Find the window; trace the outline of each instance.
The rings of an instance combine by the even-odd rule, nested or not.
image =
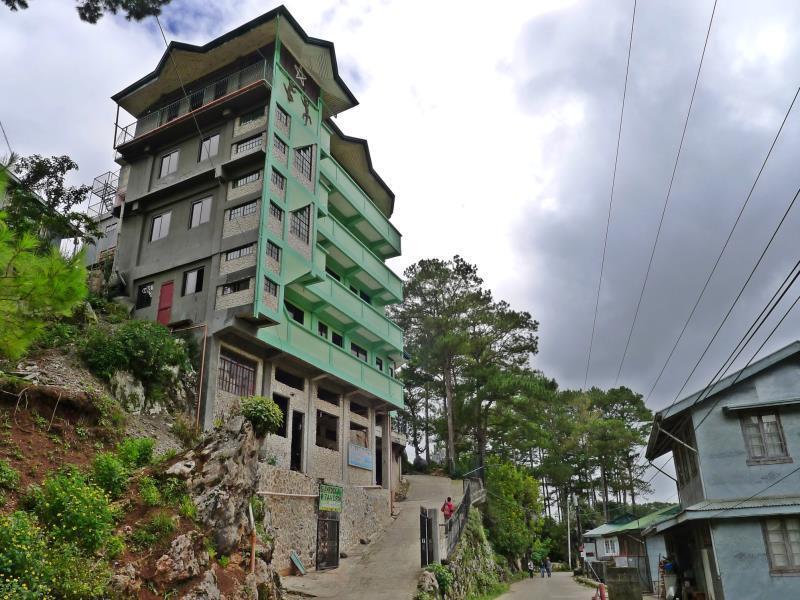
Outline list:
[[[114,223],[107,226],[106,225],[105,232],[105,237],[109,237],[115,233],[117,227],[117,223]]]
[[[358,290],[355,286],[351,285],[350,284],[349,288],[352,293],[356,295],[358,295],[359,291]]]
[[[171,212],[167,212],[153,217],[152,221],[150,238],[150,242],[159,240],[167,236],[171,218]]]
[[[269,212],[271,217],[275,218],[278,222],[283,220],[283,211],[280,207],[275,204],[271,202],[270,204],[270,208]]]
[[[275,373],[275,380],[300,391],[304,390],[304,386],[305,382],[303,378],[292,374],[280,368],[276,368]]]
[[[341,276],[329,267],[326,266],[326,273],[330,276],[337,281],[341,282]]]
[[[268,240],[267,247],[267,256],[272,259],[276,261],[280,262],[281,256],[281,250],[279,246]]]
[[[138,286],[135,308],[140,309],[148,307],[151,305],[153,296],[154,286],[154,282],[147,282],[149,283],[142,284]]]
[[[249,289],[249,278],[229,283],[222,286],[221,293],[223,296],[242,291]]]
[[[796,517],[766,519],[763,525],[765,540],[769,557],[770,569],[771,573],[794,572],[800,572],[800,518]]]
[[[176,150],[162,157],[161,162],[160,174],[159,177],[163,178],[177,171],[180,151]]]
[[[282,437],[287,437],[287,425],[289,401],[289,398],[274,393],[273,399],[280,409],[283,417],[280,428],[274,433]]]
[[[198,108],[202,106],[204,98],[204,89],[202,89],[192,93],[190,96],[190,111],[196,110]]]
[[[255,391],[257,364],[256,362],[223,348],[220,352],[218,380],[218,389],[239,396],[246,396],[253,395]]]
[[[617,555],[617,546],[616,542],[617,542],[616,538],[606,538],[602,541],[604,542],[605,555]]]
[[[278,284],[270,279],[265,277],[265,292],[270,295],[274,297],[278,297]]]
[[[210,215],[212,197],[209,197],[192,203],[191,207],[190,228],[194,228],[209,221]]]
[[[290,124],[290,117],[288,113],[279,107],[276,107],[276,119],[277,123],[278,123],[286,128],[288,128]]]
[[[185,272],[183,278],[183,288],[182,295],[186,295],[201,292],[203,288],[204,269],[203,267]]]
[[[215,100],[218,99],[227,94],[228,82],[227,78],[217,82],[214,86],[214,96]]]
[[[220,136],[218,133],[205,138],[201,141],[198,161],[206,160],[217,155],[218,153]]]
[[[259,180],[260,176],[260,171],[255,171],[255,172],[245,175],[233,181],[232,186],[234,188],[238,188],[253,182]]]
[[[254,214],[257,210],[257,202],[253,201],[239,206],[229,211],[228,218],[229,220],[233,220],[239,218],[252,214]]]
[[[391,377],[393,378],[395,377],[396,367],[396,363],[392,361],[390,361],[388,368],[388,372]]]
[[[367,407],[356,402],[351,401],[350,406],[350,412],[354,413],[364,418],[368,418],[368,409]]]
[[[271,175],[271,181],[276,187],[278,189],[282,191],[285,190],[286,185],[286,181],[285,177],[273,169]]]
[[[369,431],[367,427],[351,422],[350,423],[350,443],[366,448],[369,448]]]
[[[240,116],[239,121],[240,126],[251,122],[259,119],[264,116],[265,112],[265,108],[263,106],[252,110]]]
[[[318,322],[318,335],[326,339],[328,338],[328,326],[322,322]]]
[[[225,259],[227,261],[229,261],[244,257],[253,254],[255,249],[254,243],[249,245],[240,247],[226,252]]]
[[[286,155],[288,151],[288,147],[286,143],[278,137],[276,135],[274,138],[274,147],[278,152],[279,154]]]
[[[358,345],[351,341],[351,353],[362,361],[367,362],[367,351]]]
[[[343,336],[340,334],[336,332],[332,332],[331,340],[333,344],[341,348],[345,347],[344,346]]]
[[[295,165],[299,174],[306,179],[310,181],[312,178],[312,146],[307,146],[295,149]]]
[[[741,424],[748,455],[748,464],[755,464],[769,462],[786,462],[790,461],[779,414],[763,412],[756,414],[741,415]]]
[[[310,229],[310,205],[291,212],[290,232],[306,243],[309,243]]]
[[[317,397],[321,400],[334,405],[339,406],[339,395],[332,391],[320,387],[317,391]]]
[[[339,418],[320,410],[317,410],[316,445],[320,447],[335,451],[339,451],[338,444],[338,436]]]
[[[240,153],[248,151],[258,147],[262,146],[263,142],[263,138],[259,133],[259,135],[249,138],[237,143],[235,147],[235,152]]]
[[[302,309],[291,303],[286,300],[284,303],[287,310],[291,316],[293,320],[301,324],[305,323],[304,322],[304,313]]]
[[[383,361],[380,357],[375,357],[375,365],[378,370],[383,371]]]

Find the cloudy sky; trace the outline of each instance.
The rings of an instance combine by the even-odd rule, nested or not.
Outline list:
[[[375,165],[398,196],[394,221],[404,235],[404,256],[392,262],[398,272],[418,258],[459,254],[476,263],[495,294],[532,313],[541,323],[541,349],[535,364],[566,387],[583,386],[607,212],[633,0],[494,2],[490,3],[348,0],[336,3],[305,0],[286,4],[310,35],[335,41],[341,72],[362,104],[336,119],[345,132],[369,139]],[[800,50],[795,32],[800,24],[800,5],[789,0],[766,3],[719,1],[695,102],[654,262],[620,381],[643,394],[650,390],[712,266],[800,82]],[[617,182],[589,383],[603,387],[614,385],[668,186],[714,0],[676,0],[672,2],[638,2]],[[152,70],[165,48],[153,21],[134,23],[108,16],[95,26],[81,23],[68,0],[30,0],[30,10],[13,14],[0,7],[0,53],[4,58],[0,116],[15,152],[70,155],[82,165],[76,184],[112,168],[113,93]],[[797,165],[800,113],[790,117],[745,214],[695,316],[648,404],[655,409],[670,404],[716,329],[800,183]],[[735,310],[685,390],[690,392],[705,385],[797,258],[800,207],[792,211]],[[275,6],[274,2],[247,0],[174,0],[162,17],[169,38],[201,44]],[[799,320],[790,316],[763,350],[773,350],[796,338]],[[655,478],[659,498],[673,495],[674,484],[662,476]],[[748,359],[763,336],[742,356]]]

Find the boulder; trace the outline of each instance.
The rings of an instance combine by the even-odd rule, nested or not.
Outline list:
[[[418,589],[433,595],[434,597],[438,597],[439,593],[439,586],[435,574],[429,571],[423,571],[419,578]]]
[[[141,587],[142,583],[136,570],[132,564],[126,564],[117,571],[111,579],[108,586],[121,597],[137,597]]]
[[[209,554],[203,547],[203,537],[197,532],[193,531],[179,536],[172,542],[169,552],[158,559],[156,563],[156,569],[155,580],[166,583],[173,583],[183,581],[199,575],[209,564]]]
[[[221,593],[217,584],[217,578],[212,568],[206,571],[200,584],[182,597],[182,600],[221,600]]]
[[[111,391],[113,396],[126,411],[133,414],[140,414],[147,411],[147,400],[143,384],[129,372],[120,370],[115,372],[112,376],[110,382]]]

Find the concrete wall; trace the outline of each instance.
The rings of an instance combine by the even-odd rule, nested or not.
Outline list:
[[[659,578],[658,575],[659,557],[665,557],[667,553],[665,540],[663,535],[657,534],[645,538],[646,548],[651,581],[656,582],[656,586]]]
[[[785,575],[770,575],[769,564],[760,519],[727,519],[713,523],[712,532],[719,572],[722,580],[725,598],[786,599],[797,597],[800,581],[797,576]]]
[[[296,551],[307,569],[314,570],[316,566],[317,502],[319,488],[318,481],[306,475],[266,464],[261,464],[260,469],[259,491],[283,494],[294,494],[298,496],[273,495],[269,494],[263,495],[267,511],[265,526],[275,531],[275,550],[272,563],[278,571],[285,575],[290,569],[291,563],[289,557],[292,550]],[[359,545],[360,538],[370,538],[384,528],[390,520],[388,491],[384,490],[366,490],[350,486],[343,486],[343,511],[340,516],[340,550],[346,552]]]
[[[717,397],[699,406],[692,414],[699,455],[699,466],[706,498],[715,500],[748,497],[759,492],[796,468],[796,463],[800,458],[800,406],[778,408],[784,432],[791,463],[747,465],[748,456],[738,413],[725,413],[722,408],[799,397],[800,393],[800,365],[795,361],[788,361],[773,367],[721,394],[717,405],[702,425],[698,425]],[[797,480],[789,477],[768,490],[768,496],[794,495],[798,493]]]

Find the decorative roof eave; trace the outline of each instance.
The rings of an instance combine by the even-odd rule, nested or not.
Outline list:
[[[332,132],[330,149],[332,157],[345,169],[370,197],[388,219],[392,216],[394,209],[395,196],[393,192],[373,167],[371,156],[367,140],[347,135],[330,119],[325,122]]]
[[[795,341],[740,370],[733,373],[715,383],[708,391],[704,388],[655,413],[653,424],[645,454],[646,458],[652,460],[667,452],[671,448],[665,448],[662,442],[664,436],[659,435],[660,428],[666,430],[674,424],[678,418],[695,406],[706,402],[713,397],[735,385],[739,385],[755,375],[795,355],[800,353],[800,341]],[[762,404],[768,405],[771,401],[765,400]]]
[[[253,53],[280,38],[321,87],[326,114],[337,114],[358,104],[357,100],[339,75],[333,43],[308,36],[285,7],[282,5],[201,46],[175,41],[170,42],[155,70],[111,97],[122,107],[135,116],[139,115],[161,97],[180,88],[180,82],[174,70],[173,59],[185,84],[209,74],[237,58]]]

